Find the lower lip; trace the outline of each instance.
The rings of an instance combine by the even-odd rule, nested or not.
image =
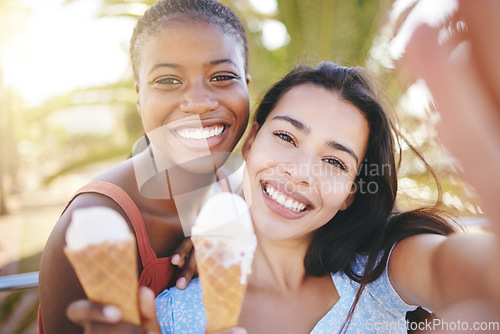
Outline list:
[[[216,147],[223,143],[229,132],[229,127],[226,125],[223,132],[221,134],[205,139],[198,139],[184,138],[179,135],[177,131],[173,131],[175,137],[179,139],[184,145],[194,150],[206,150],[207,148],[211,149]]]
[[[268,196],[264,189],[264,184],[262,184],[261,187],[262,194],[264,199],[264,202],[269,209],[273,212],[287,219],[298,219],[302,217],[308,213],[310,211],[307,209],[304,211],[298,212],[290,210],[284,207],[279,204],[274,200]]]

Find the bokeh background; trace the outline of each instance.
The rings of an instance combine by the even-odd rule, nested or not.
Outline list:
[[[142,135],[142,125],[135,107],[135,94],[128,52],[129,41],[136,19],[155,1],[109,0],[0,0],[0,276],[38,270],[40,256],[48,236],[67,200],[81,186],[116,162],[127,158],[134,143]],[[483,222],[475,193],[460,178],[460,168],[437,140],[435,126],[440,116],[423,81],[410,82],[404,72],[397,70],[395,58],[405,45],[394,45],[393,34],[401,16],[416,4],[417,0],[222,0],[240,15],[247,29],[250,44],[251,104],[253,111],[265,89],[297,64],[313,65],[322,60],[333,60],[345,66],[363,65],[381,82],[387,102],[398,114],[394,118],[401,132],[434,168],[441,182],[439,187],[425,165],[406,143],[402,143],[398,206],[403,209],[441,201],[469,223],[479,225]],[[37,290],[0,292],[0,333],[36,333],[35,323],[38,301]],[[453,5],[449,0],[420,0],[424,15],[433,13],[438,19],[444,17]]]

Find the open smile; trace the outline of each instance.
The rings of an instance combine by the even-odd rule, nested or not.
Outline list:
[[[190,124],[184,124],[170,130],[172,134],[182,142],[186,146],[194,150],[206,150],[207,146],[211,149],[216,147],[225,142],[225,138],[228,136],[230,127],[229,125],[220,121],[202,122],[196,121],[198,122],[190,122]]]
[[[275,189],[271,186],[269,184],[265,184],[264,189],[265,193],[272,199],[276,202],[283,207],[296,212],[301,212],[306,210],[307,205],[291,198]]]
[[[225,125],[221,124],[208,127],[189,127],[177,129],[175,131],[178,136],[184,139],[189,139],[204,140],[221,135],[225,129]]]
[[[278,189],[283,185],[275,185],[268,182],[261,182],[262,191],[265,195],[266,203],[271,210],[280,215],[290,219],[300,218],[312,209],[312,204],[303,196],[297,193]]]

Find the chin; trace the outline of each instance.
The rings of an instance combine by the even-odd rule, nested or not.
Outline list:
[[[214,160],[212,156],[208,155],[209,156],[199,157],[195,159],[177,163],[177,166],[181,169],[190,173],[197,174],[204,174],[215,173],[214,166]]]
[[[231,153],[229,152],[215,152],[212,154],[199,157],[189,160],[181,162],[177,162],[178,167],[184,170],[194,174],[214,174],[216,170],[223,166],[226,161]]]
[[[257,235],[268,240],[276,241],[288,239],[288,234],[277,226],[281,222],[264,221],[260,220],[258,215],[254,215],[252,212],[252,216],[254,221],[254,227]]]

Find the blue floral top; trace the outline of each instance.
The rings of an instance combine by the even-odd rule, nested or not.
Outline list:
[[[407,312],[416,309],[416,306],[407,305],[399,296],[390,283],[386,269],[377,280],[367,285],[357,305],[353,316],[346,333],[407,333],[407,329],[405,317]],[[163,333],[188,334],[204,334],[206,321],[202,298],[202,292],[199,279],[194,279],[185,290],[179,290],[175,287],[165,291],[157,297],[156,302],[159,322]],[[331,276],[340,298],[330,310],[315,326],[311,334],[327,334],[338,333],[347,316],[358,290],[359,284],[353,281],[344,274],[336,273]],[[354,269],[360,273],[364,266],[365,257],[359,257]]]

